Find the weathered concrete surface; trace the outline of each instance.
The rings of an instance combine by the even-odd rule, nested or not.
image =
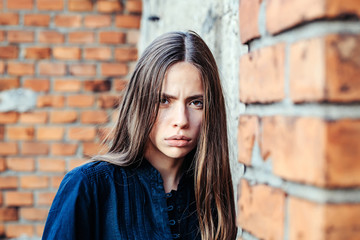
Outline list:
[[[23,112],[31,110],[35,108],[36,106],[36,97],[37,97],[35,92],[29,89],[17,88],[18,89],[13,89],[0,92],[0,112],[15,111],[19,112]]]
[[[238,0],[209,0],[205,1],[201,0],[183,0],[179,1],[175,0],[143,0],[143,13],[141,25],[141,34],[139,46],[140,52],[156,37],[166,32],[180,30],[180,31],[193,30],[199,34],[207,43],[216,58],[219,68],[227,104],[228,125],[230,152],[230,157],[234,187],[235,193],[237,193],[237,184],[243,173],[243,168],[241,164],[237,163],[237,133],[238,117],[240,113],[244,111],[244,106],[240,104],[238,94],[238,81],[239,69],[238,64],[240,56],[247,51],[247,47],[241,45],[239,36],[238,15]],[[156,22],[150,19],[158,19]]]

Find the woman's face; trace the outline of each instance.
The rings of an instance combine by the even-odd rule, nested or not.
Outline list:
[[[200,72],[195,66],[187,62],[180,62],[171,66],[167,71],[162,88],[162,96],[156,121],[150,133],[145,155],[152,158],[156,161],[162,159],[182,159],[192,150],[196,147],[202,123],[203,115],[203,105],[204,91]]]

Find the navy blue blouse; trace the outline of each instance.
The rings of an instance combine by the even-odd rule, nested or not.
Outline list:
[[[170,195],[165,193],[160,173],[149,163],[144,159],[142,164],[137,168],[121,167],[105,162],[91,162],[74,169],[65,176],[56,195],[51,207],[46,223],[42,239],[92,239],[145,240],[181,239],[190,240],[201,239],[197,217],[192,175],[185,173],[180,181],[176,195],[169,206],[166,202]],[[175,223],[177,227],[176,234],[172,233],[171,228]],[[168,213],[175,210],[176,214]]]

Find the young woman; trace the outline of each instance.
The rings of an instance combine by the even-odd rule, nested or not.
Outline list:
[[[232,183],[229,165],[225,105],[216,62],[205,42],[195,32],[171,32],[156,39],[144,52],[137,64],[119,108],[119,116],[109,150],[106,155],[94,157],[93,161],[74,169],[65,176],[51,207],[43,235],[43,239],[171,239],[206,240],[215,239],[230,240],[236,238],[235,209]]]

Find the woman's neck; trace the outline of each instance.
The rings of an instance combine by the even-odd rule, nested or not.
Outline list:
[[[184,158],[180,159],[175,159],[162,156],[156,156],[150,153],[145,153],[145,157],[154,168],[158,170],[162,178],[163,182],[164,189],[166,193],[170,192],[172,190],[176,190],[182,176],[183,172],[182,166],[184,161]]]

